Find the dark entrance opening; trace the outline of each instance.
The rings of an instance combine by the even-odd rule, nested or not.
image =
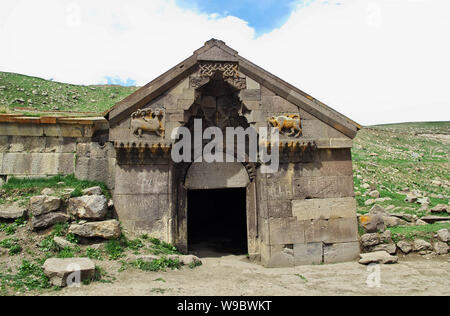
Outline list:
[[[247,226],[246,203],[246,189],[222,189],[220,190],[194,190],[188,191],[188,250],[193,253],[200,256],[210,256],[228,254],[240,255],[248,253]]]

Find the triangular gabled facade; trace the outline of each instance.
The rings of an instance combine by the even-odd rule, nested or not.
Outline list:
[[[202,244],[220,244],[222,250],[231,241],[242,252],[270,267],[342,262],[356,259],[359,255],[358,231],[351,155],[352,141],[361,126],[296,88],[245,59],[223,42],[212,39],[187,59],[115,105],[105,115],[110,124],[109,139],[115,146],[116,155],[114,200],[116,213],[124,228],[135,233],[146,233],[174,244],[184,253],[192,251],[198,242]],[[263,130],[269,127],[280,132],[280,140],[277,146],[270,142],[259,142],[261,134],[256,134],[259,146],[273,153],[279,151],[277,166],[266,173],[267,161],[259,158],[253,161],[247,151],[242,155],[244,159],[233,162],[227,158],[239,158],[222,149],[227,159],[223,162],[197,159],[196,150],[200,147],[200,155],[204,154],[202,139],[195,145],[195,132],[200,120],[201,133],[212,127],[222,132],[232,127],[247,131]],[[192,161],[177,162],[173,155],[174,149],[181,141],[174,143],[172,133],[182,129],[193,132]],[[182,149],[183,155],[192,151]]]

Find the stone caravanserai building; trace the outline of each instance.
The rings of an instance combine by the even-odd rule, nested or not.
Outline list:
[[[210,246],[225,252],[247,254],[267,267],[286,267],[299,265],[342,262],[354,260],[359,256],[358,232],[351,155],[352,142],[361,126],[303,92],[243,58],[223,42],[212,39],[187,59],[114,106],[106,115],[109,126],[109,142],[114,144],[116,159],[114,183],[114,201],[118,219],[126,230],[145,233],[172,243],[185,252]],[[280,130],[280,166],[274,174],[261,172],[262,162],[192,162],[175,163],[170,156],[175,143],[171,138],[174,128],[185,127],[193,132],[195,119],[201,120],[203,129],[215,126],[225,131],[226,127],[258,128],[271,126]]]

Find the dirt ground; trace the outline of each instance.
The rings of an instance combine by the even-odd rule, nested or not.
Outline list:
[[[186,268],[180,270],[156,273],[130,269],[113,275],[118,279],[112,284],[96,283],[78,288],[66,288],[51,295],[72,295],[76,296],[103,295],[126,296],[130,295],[149,296],[159,295],[178,296],[279,296],[292,295],[296,296],[339,295],[432,295],[450,295],[450,256],[446,255],[429,260],[419,257],[402,258],[398,264],[380,266],[380,272],[381,284],[379,288],[369,288],[366,282],[372,271],[368,271],[368,267],[355,262],[340,264],[273,269],[267,269],[261,266],[250,262],[243,256],[212,257],[203,259],[204,265],[193,270]],[[115,267],[111,266],[103,266],[110,271],[117,271],[119,264]],[[97,262],[101,267],[103,262]]]

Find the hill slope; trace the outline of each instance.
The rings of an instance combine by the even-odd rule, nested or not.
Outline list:
[[[74,85],[55,82],[33,77],[10,73],[0,72],[0,112],[7,112],[19,107],[30,107],[43,111],[67,111],[90,112],[102,113],[111,107],[116,103],[137,90],[137,87],[107,86],[108,85],[86,86]]]

